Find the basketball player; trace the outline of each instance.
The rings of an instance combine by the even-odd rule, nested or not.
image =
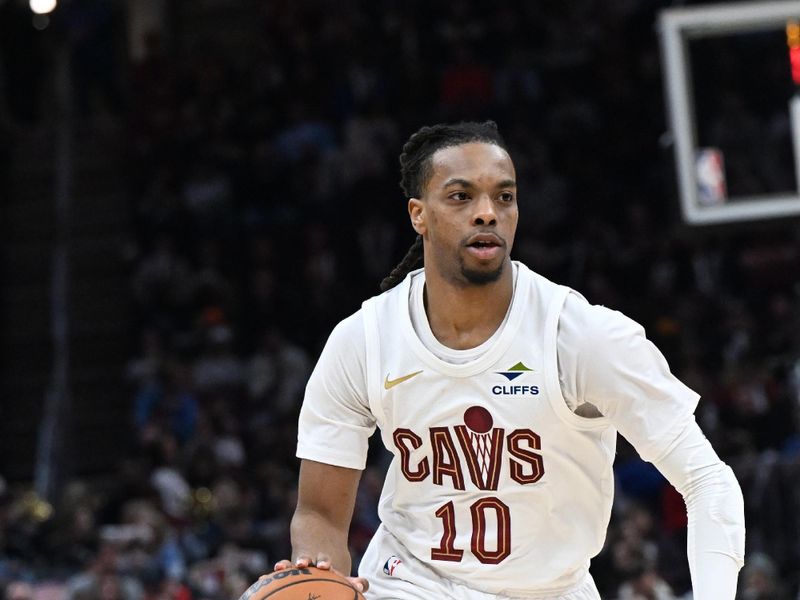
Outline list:
[[[302,459],[297,509],[291,525],[294,561],[281,561],[275,568],[314,564],[349,574],[348,530],[371,433],[379,426],[383,442],[393,455],[378,509],[382,522],[363,558],[355,583],[372,599],[451,599],[538,598],[596,600],[600,597],[588,571],[590,559],[603,548],[614,488],[612,468],[618,431],[684,495],[689,517],[688,556],[696,600],[733,600],[744,551],[743,499],[733,473],[717,456],[692,417],[699,396],[675,378],[640,326],[616,311],[589,304],[579,293],[551,282],[510,258],[518,219],[515,167],[493,122],[424,127],[408,139],[400,159],[410,222],[419,236],[405,258],[382,284],[384,291],[335,327],[309,380],[300,418],[297,455]],[[411,271],[424,256],[424,268]]]

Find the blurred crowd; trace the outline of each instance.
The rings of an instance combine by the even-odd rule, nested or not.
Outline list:
[[[520,223],[513,257],[560,283],[574,286],[593,302],[621,310],[644,325],[679,377],[702,395],[697,419],[721,456],[737,472],[746,500],[748,558],[739,586],[741,600],[800,599],[800,236],[788,222],[693,231],[679,222],[670,151],[664,145],[665,113],[654,20],[660,1],[576,2],[371,0],[336,4],[323,0],[272,0],[250,3],[257,35],[236,41],[210,31],[182,45],[177,33],[148,35],[146,56],[111,84],[103,72],[85,103],[88,113],[103,111],[127,126],[132,241],[129,248],[131,357],[125,372],[132,434],[118,470],[99,480],[70,482],[54,509],[30,492],[0,483],[0,583],[7,599],[212,600],[235,598],[276,560],[289,556],[288,527],[295,501],[295,424],[307,377],[332,325],[358,308],[414,241],[400,190],[397,158],[404,140],[424,123],[491,118],[498,122],[516,164],[520,193]],[[689,598],[685,509],[678,493],[621,439],[616,464],[617,492],[607,545],[591,567],[603,598],[626,600]],[[356,564],[378,522],[376,507],[388,455],[375,444],[360,489],[350,540]],[[702,134],[722,148],[745,148],[726,112]],[[729,107],[746,110],[749,124],[780,122],[731,92]],[[784,161],[775,161],[766,186],[794,180]]]

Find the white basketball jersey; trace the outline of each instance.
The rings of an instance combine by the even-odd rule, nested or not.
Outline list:
[[[604,420],[577,419],[567,408],[559,385],[556,342],[559,314],[570,289],[556,285],[519,264],[513,301],[503,328],[488,351],[470,363],[454,365],[439,359],[420,342],[408,314],[411,277],[425,275],[416,271],[393,290],[364,302],[362,311],[366,338],[367,393],[370,409],[380,428],[384,444],[394,455],[380,500],[379,514],[387,530],[399,540],[411,555],[444,576],[490,593],[525,593],[565,588],[583,579],[590,559],[602,549],[614,494],[612,468],[617,431]]]

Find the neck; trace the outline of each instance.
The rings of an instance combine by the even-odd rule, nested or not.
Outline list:
[[[439,342],[448,347],[459,350],[473,348],[484,342],[491,337],[502,323],[510,305],[513,293],[513,270],[510,260],[506,260],[502,274],[496,281],[481,285],[453,282],[445,278],[434,269],[426,265],[425,304],[426,313],[432,332]]]

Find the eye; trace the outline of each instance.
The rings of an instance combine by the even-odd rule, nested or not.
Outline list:
[[[511,192],[504,192],[499,195],[500,200],[504,202],[509,203],[514,201],[514,194]]]
[[[458,191],[460,192],[455,192],[447,196],[451,199],[458,201],[464,201],[468,199],[469,197],[467,193],[462,191]]]

